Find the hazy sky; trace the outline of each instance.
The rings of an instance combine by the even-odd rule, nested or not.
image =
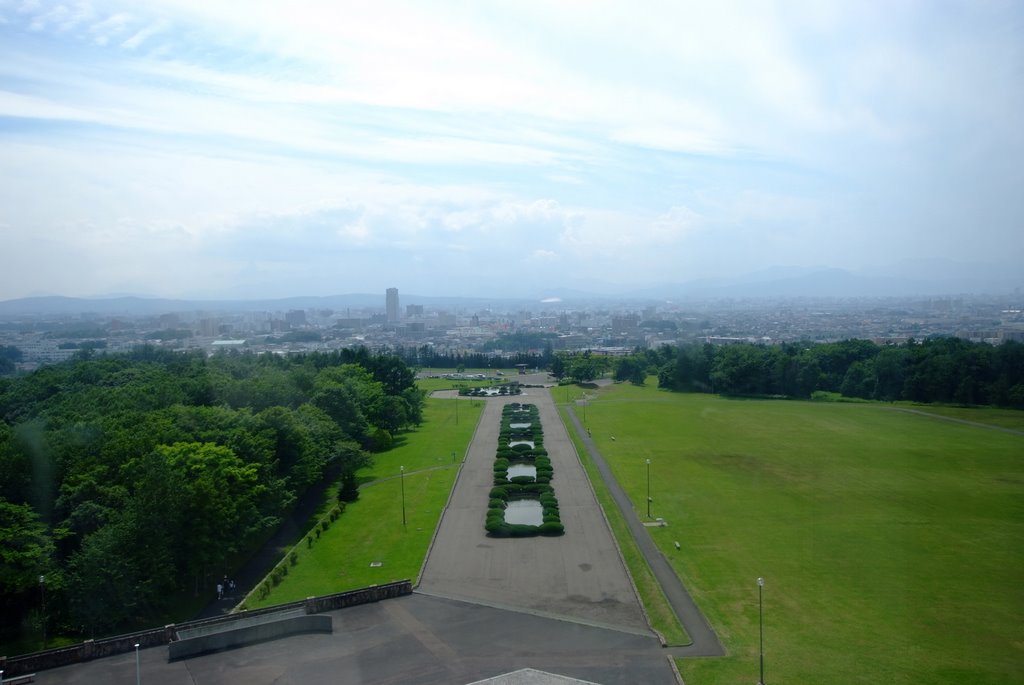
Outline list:
[[[415,3],[180,0],[0,1],[0,300],[34,294],[265,297],[383,291],[388,286],[426,295],[529,294],[554,286],[624,288],[790,265],[865,269],[917,258],[947,258],[1024,268],[1024,2],[976,0],[754,2],[425,1]]]

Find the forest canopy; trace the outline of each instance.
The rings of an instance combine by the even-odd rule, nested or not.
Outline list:
[[[278,524],[309,486],[326,478],[342,478],[370,462],[372,452],[390,447],[395,433],[422,421],[423,395],[415,386],[415,372],[400,358],[370,354],[364,349],[296,356],[179,354],[144,348],[130,355],[101,356],[89,351],[70,361],[0,382],[0,604],[5,630],[15,632],[25,620],[45,620],[53,629],[91,635],[162,618],[178,598],[206,593],[237,556],[252,549]],[[30,616],[38,610],[38,576],[46,577],[46,617]]]
[[[616,361],[615,379],[642,381],[647,373],[657,374],[659,386],[670,390],[739,395],[809,398],[816,392],[838,393],[846,397],[888,401],[1024,407],[1024,344],[1009,341],[997,346],[948,337],[912,341],[899,345],[879,346],[870,341],[853,339],[827,343],[786,343],[779,345],[735,344],[721,346],[694,344],[640,351]]]

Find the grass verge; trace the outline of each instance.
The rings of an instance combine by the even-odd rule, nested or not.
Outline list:
[[[687,645],[691,642],[664,595],[662,590],[636,544],[623,517],[567,415],[565,406],[560,406],[559,412],[568,433],[582,461],[599,503],[603,509],[653,628],[659,632],[669,646]]]
[[[287,575],[264,599],[257,599],[255,594],[245,601],[245,608],[256,608],[403,579],[416,580],[454,482],[460,463],[474,432],[482,410],[482,403],[462,402],[458,427],[450,407],[452,400],[427,399],[423,423],[418,430],[405,434],[394,449],[376,456],[374,466],[360,472],[359,476],[370,480],[362,486],[358,501],[348,504],[344,513],[308,545],[304,538],[294,549],[297,563],[293,565],[286,559],[281,562],[289,567]],[[406,524],[402,522],[403,487]],[[400,474],[400,466],[405,466],[404,479]],[[457,456],[452,464],[452,452]]]

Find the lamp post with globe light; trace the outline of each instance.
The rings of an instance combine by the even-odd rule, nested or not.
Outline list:
[[[647,518],[650,519],[651,517],[651,506],[650,483],[650,466],[651,462],[650,459],[646,459],[647,475]]]
[[[39,575],[39,580],[41,604],[41,615],[42,637],[43,649],[46,650],[47,638],[46,632],[47,624],[45,598],[45,575]]]
[[[401,527],[406,527],[406,467],[402,466],[398,466],[398,477],[401,483]]]

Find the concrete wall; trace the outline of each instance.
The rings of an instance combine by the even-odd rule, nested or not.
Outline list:
[[[302,615],[236,628],[230,628],[217,632],[175,641],[168,645],[168,657],[170,661],[257,643],[298,634],[313,633],[332,633],[332,617],[325,615]]]
[[[413,586],[409,579],[392,583],[324,596],[267,608],[236,613],[214,618],[190,622],[98,640],[90,640],[75,645],[7,658],[0,655],[0,665],[5,677],[12,677],[133,651],[137,643],[143,648],[172,644],[177,639],[177,631],[223,624],[225,631],[230,631],[231,624],[260,615],[278,613],[288,609],[303,608],[307,616],[410,594]]]

